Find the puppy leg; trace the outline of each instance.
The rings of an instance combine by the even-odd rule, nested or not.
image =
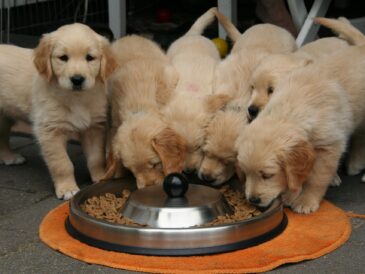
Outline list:
[[[365,167],[365,127],[363,127],[355,132],[352,137],[351,140],[350,150],[348,159],[347,164],[347,173],[350,175],[355,175],[360,173]]]
[[[16,165],[24,163],[26,161],[24,157],[11,151],[9,144],[9,136],[11,128],[14,123],[14,121],[4,115],[0,113],[0,164],[11,165]]]
[[[87,163],[88,168],[91,176],[92,182],[95,183],[100,182],[105,173],[105,140],[106,136],[105,127],[100,126],[96,126],[90,128],[82,133],[81,137],[81,141],[82,147],[86,157]]]
[[[308,214],[315,211],[319,208],[321,201],[326,192],[328,187],[331,183],[336,175],[338,165],[341,155],[344,150],[345,145],[342,142],[329,148],[323,149],[317,151],[317,157],[314,164],[311,174],[307,182],[303,186],[303,190],[296,200],[291,203],[291,208],[296,212],[301,213]]]
[[[54,183],[55,190],[57,198],[67,200],[73,197],[79,190],[75,180],[74,173],[74,168],[72,163],[68,156],[67,151],[67,147],[68,135],[64,132],[53,130],[54,131],[39,130],[35,130],[35,132],[41,147],[42,153],[49,170]]]

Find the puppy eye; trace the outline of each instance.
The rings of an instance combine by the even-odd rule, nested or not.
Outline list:
[[[93,55],[87,54],[86,57],[85,57],[88,62],[92,61],[96,58],[92,56]]]
[[[261,175],[262,179],[266,180],[271,178],[275,175],[273,174],[268,174],[261,172]]]
[[[161,166],[161,162],[157,162],[155,163],[150,163],[150,167],[152,168],[156,168]]]
[[[67,55],[63,55],[58,57],[61,61],[66,62],[67,62],[69,58],[68,57]]]
[[[274,90],[274,88],[272,86],[269,86],[267,91],[270,96],[273,92]]]
[[[253,92],[254,88],[254,86],[252,85],[250,85],[250,92]]]

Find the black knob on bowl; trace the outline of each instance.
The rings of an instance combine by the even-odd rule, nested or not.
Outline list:
[[[179,198],[184,197],[184,196],[188,189],[188,182],[184,175],[183,175],[179,173],[171,173],[166,176],[163,183],[163,188],[166,194],[171,198]]]

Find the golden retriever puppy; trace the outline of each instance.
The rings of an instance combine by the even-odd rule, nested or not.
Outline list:
[[[212,94],[212,87],[215,68],[220,60],[219,52],[213,43],[208,39],[201,35],[205,27],[211,23],[215,17],[213,12],[216,8],[212,8],[200,17],[196,21],[187,33],[183,36],[175,41],[169,48],[167,54],[180,77],[171,100],[162,111],[164,118],[169,127],[186,141],[187,147],[187,152],[184,164],[184,169],[186,173],[191,173],[199,168],[203,155],[202,150],[205,134],[205,129],[212,115],[205,108],[205,96]]]
[[[206,130],[206,135],[204,144],[202,148],[204,155],[202,162],[199,169],[198,176],[200,179],[214,186],[217,186],[222,184],[229,180],[235,173],[236,151],[234,145],[240,131],[247,125],[248,121],[245,113],[246,107],[247,109],[248,96],[245,98],[242,96],[230,102],[222,109],[215,113]]]
[[[365,50],[365,38],[362,32],[352,26],[346,18],[340,17],[338,20],[325,18],[314,18],[315,22],[329,28],[351,43],[356,46],[345,51],[341,51],[336,59],[327,61],[322,65],[329,77],[334,77],[339,80],[349,94],[351,92],[349,99],[351,105],[354,109],[354,118],[358,126],[351,137],[349,151],[346,164],[348,175],[354,175],[359,174],[365,167],[365,145],[364,140],[365,128],[362,119],[364,118],[363,109],[364,103],[362,95],[364,94],[363,79],[364,70],[363,65],[364,61],[363,58]],[[365,174],[361,179],[365,183]]]
[[[294,38],[289,32],[282,28],[269,24],[261,24],[255,25],[247,30],[242,35],[235,27],[225,16],[217,11],[214,11],[219,22],[226,30],[230,38],[235,42],[231,52],[217,67],[214,79],[214,96],[210,97],[213,102],[216,95],[218,98],[225,94],[227,100],[236,98],[243,94],[249,93],[251,89],[251,78],[254,69],[265,56],[275,53],[287,53],[292,52],[297,49],[296,43]]]
[[[320,61],[293,71],[278,83],[277,90],[259,116],[241,132],[236,142],[238,167],[246,175],[245,190],[246,196],[251,203],[264,207],[269,205],[277,197],[281,195],[283,202],[297,212],[302,213],[309,213],[317,210],[328,187],[336,174],[339,160],[346,147],[347,142],[351,134],[355,133],[354,147],[359,149],[351,152],[350,160],[355,159],[350,167],[357,171],[365,168],[364,140],[359,138],[365,130],[365,84],[363,77],[365,70],[365,45],[348,47],[339,51],[335,58],[331,56],[323,57]]]
[[[25,162],[25,159],[19,154],[12,152],[9,146],[9,136],[10,130],[15,121],[20,120],[29,123],[29,115],[31,111],[31,84],[37,72],[33,64],[33,50],[9,45],[0,45],[0,164],[11,165],[21,164]]]
[[[105,131],[107,100],[106,80],[116,67],[116,63],[111,53],[108,40],[96,33],[86,25],[76,23],[63,26],[53,32],[44,35],[34,53],[34,64],[39,73],[34,80],[32,87],[32,119],[34,133],[41,147],[42,154],[52,177],[57,197],[61,199],[70,199],[79,189],[74,178],[74,168],[67,154],[67,142],[73,135],[79,135],[82,147],[86,156],[88,168],[93,182],[98,182],[104,174],[105,150]]]
[[[112,147],[111,160],[108,164],[108,170],[104,179],[110,178],[121,165],[129,169],[136,176],[137,187],[141,188],[151,185],[162,183],[164,176],[172,172],[182,172],[185,153],[185,145],[184,140],[167,126],[161,119],[160,108],[163,103],[159,102],[174,89],[177,82],[177,76],[175,71],[166,55],[156,43],[142,37],[132,35],[120,39],[112,44],[112,49],[119,63],[119,68],[109,79],[112,107]]]
[[[265,106],[275,90],[275,87],[282,77],[289,73],[293,70],[307,65],[312,62],[316,62],[325,56],[332,54],[336,54],[337,51],[349,46],[347,42],[338,38],[332,37],[330,38],[323,38],[307,44],[302,47],[293,53],[281,54],[273,54],[265,57],[255,69],[252,78],[252,94],[247,111],[248,113],[249,120],[253,120]]]

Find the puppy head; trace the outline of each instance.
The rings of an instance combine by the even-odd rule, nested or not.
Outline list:
[[[247,200],[253,204],[262,207],[266,207],[270,205],[272,201],[286,191],[291,191],[296,192],[301,190],[302,185],[308,178],[311,172],[315,158],[315,152],[313,147],[306,139],[304,133],[300,130],[295,129],[294,125],[290,126],[282,123],[278,123],[269,119],[260,119],[243,130],[237,140],[236,145],[238,153],[237,160],[237,165],[239,170],[244,173],[246,177],[245,192]]]
[[[198,173],[199,178],[214,186],[219,185],[229,180],[234,175],[235,171],[234,165],[236,160],[236,154],[234,144],[241,128],[247,123],[244,118],[244,113],[228,111],[219,111],[210,122],[207,128],[205,143],[203,147],[204,157]]]
[[[86,25],[76,23],[63,26],[53,32],[43,36],[39,44],[35,50],[34,63],[38,71],[48,82],[52,82],[60,88],[66,90],[79,91],[91,89],[99,79],[103,81],[114,71],[117,65],[109,48],[109,43],[106,38],[99,35]]]
[[[165,175],[174,172],[182,172],[186,148],[182,139],[162,123],[158,116],[149,114],[147,115],[142,114],[125,121],[118,130],[113,142],[113,151],[115,158],[121,161],[125,167],[132,171],[136,179],[138,188],[142,188],[151,185],[162,183]]]
[[[251,91],[251,96],[247,110],[249,120],[255,119],[259,113],[266,105],[275,91],[277,85],[280,80],[291,71],[297,68],[303,67],[312,62],[312,59],[308,56],[304,55],[286,54],[273,54],[264,58],[256,68],[253,73]]]

